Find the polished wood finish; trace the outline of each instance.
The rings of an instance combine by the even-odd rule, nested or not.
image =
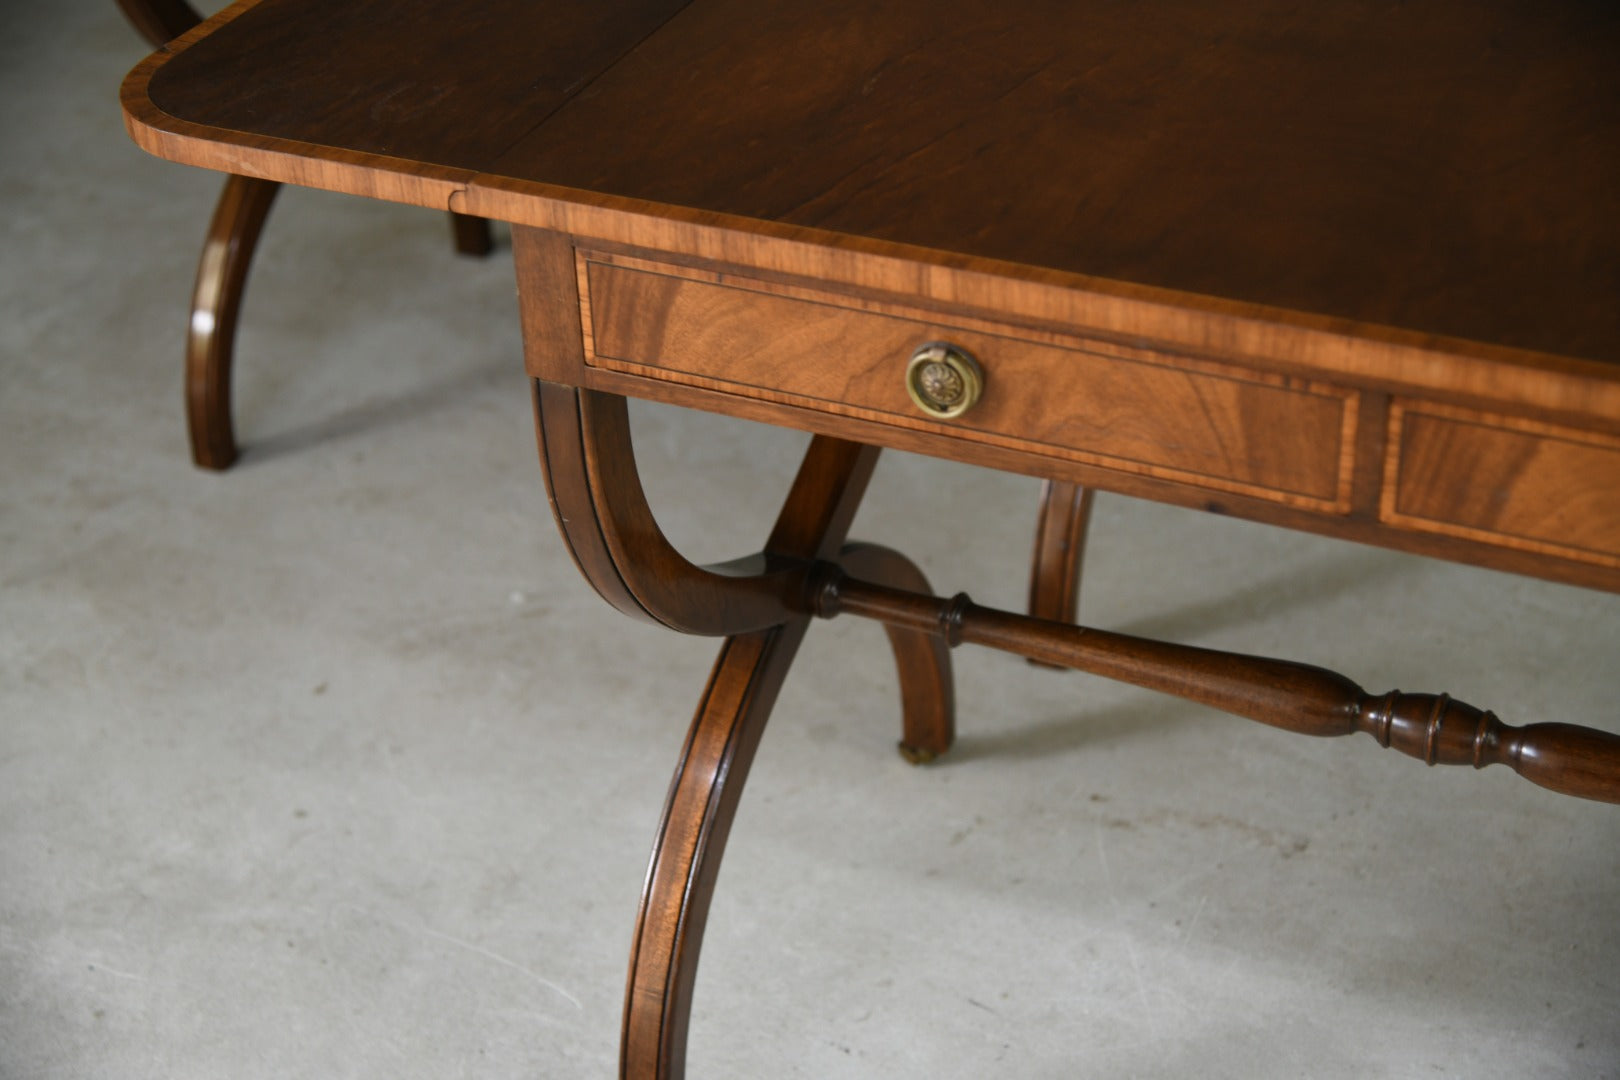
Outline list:
[[[1045,620],[975,605],[964,593],[945,600],[853,578],[835,564],[822,568],[816,594],[817,614],[827,618],[847,612],[939,635],[951,644],[976,643],[1166,693],[1303,735],[1334,736],[1361,732],[1429,764],[1506,765],[1533,783],[1568,795],[1620,804],[1620,734],[1560,723],[1539,723],[1520,729],[1503,724],[1493,715],[1440,694],[1368,693],[1344,676],[1315,666],[1173,644]]]
[[[672,550],[653,521],[635,474],[627,415],[622,398],[536,381],[541,455],[556,518],[581,568],[602,594],[624,610],[683,629],[733,634],[723,647],[688,734],[658,831],[633,943],[621,1047],[621,1077],[674,1079],[684,1075],[686,1034],[702,934],[727,834],[768,713],[805,630],[805,615],[862,614],[885,623],[899,662],[906,722],[902,749],[912,761],[927,761],[950,744],[952,704],[947,646],[972,641],[1165,692],[1289,730],[1318,736],[1364,732],[1427,763],[1506,764],[1539,786],[1582,797],[1620,803],[1620,735],[1560,723],[1511,728],[1489,714],[1441,695],[1368,694],[1344,676],[1307,665],[1186,647],[981,608],[962,595],[946,601],[933,597],[917,568],[893,551],[862,544],[841,546],[836,562],[824,560],[847,529],[877,456],[873,449],[825,438],[814,439],[762,555],[709,569],[693,567]],[[540,289],[549,253],[552,284],[566,292],[566,246],[556,237],[527,238],[524,281]],[[1070,491],[1066,533],[1083,529],[1089,493]],[[774,602],[779,625],[753,629]]]
[[[580,568],[602,596],[622,612],[687,633],[733,636],[778,625],[804,589],[804,568],[769,559],[766,552],[711,566],[692,565],[669,543],[656,524],[634,469],[624,398],[537,381],[535,396],[543,466],[554,512]]]
[[[805,630],[804,618],[787,625],[725,640],[683,747],[654,845],[632,943],[620,1048],[620,1077],[675,1080],[685,1075],[685,1045],[699,949],[725,840],[766,718]]]
[[[691,7],[670,33],[656,35],[485,170],[658,204],[679,206],[1358,321],[1570,355],[1620,359],[1620,314],[1610,300],[1620,279],[1620,141],[1612,138],[1620,104],[1620,13],[1607,4],[1437,0],[1420,5],[1254,1],[1213,6],[1194,0],[1152,4],[899,0],[875,8],[861,0],[761,6],[754,0],[718,0]]]
[[[256,244],[280,184],[248,176],[229,175],[216,205],[199,259],[187,332],[185,367],[185,395],[188,438],[194,465],[214,472],[228,469],[239,457],[232,417],[231,377],[234,360],[235,331]],[[201,23],[204,19],[184,0],[117,0],[127,19],[155,46],[164,46]],[[488,220],[451,212],[453,243],[458,253],[476,257],[491,254],[495,245]]]
[[[841,544],[876,462],[877,449],[826,439],[813,440],[761,556],[707,569],[690,565],[667,544],[645,504],[635,467],[623,399],[537,382],[536,405],[541,458],[556,517],[581,569],[602,594],[622,610],[684,630],[728,635],[690,728],[655,841],[633,944],[623,1027],[621,1076],[680,1077],[690,1003],[705,920],[727,833],[766,719],[806,627],[813,560],[835,557],[899,588],[928,589],[920,570],[897,553],[877,546]],[[904,719],[903,753],[912,761],[928,761],[949,747],[954,709],[949,656],[941,639],[911,627],[894,625],[889,632],[899,671]]]
[[[677,768],[649,870],[627,984],[622,1076],[680,1076],[698,949],[726,834],[764,722],[810,616],[852,612],[884,623],[899,663],[907,756],[922,761],[948,747],[953,729],[948,647],[966,640],[1123,680],[1303,734],[1367,734],[1427,763],[1504,764],[1540,786],[1586,798],[1620,802],[1620,735],[1558,723],[1513,727],[1443,694],[1373,694],[1325,669],[1142,639],[1076,626],[1074,605],[1091,490],[1111,490],[1620,592],[1620,141],[1620,11],[1581,2],[1167,3],[686,0],[408,0],[380,27],[374,7],[313,0],[242,0],[131,74],[123,97],[130,133],[144,148],[176,160],[510,222],[543,469],[557,522],[582,573],[619,610],[678,630],[726,637]],[[1046,478],[1028,616],[937,597],[903,555],[843,539],[881,445]],[[660,532],[637,479],[625,395],[649,398],[815,432],[775,530],[758,553],[712,567],[690,564]],[[905,394],[902,371],[917,345],[942,339],[976,355],[986,375],[980,403],[952,421],[918,413]]]
[[[1620,450],[1620,437],[1499,415],[1420,402],[1397,401],[1393,410],[1388,436],[1381,516],[1389,523],[1446,535],[1479,539],[1611,567],[1620,567]]]
[[[679,1078],[684,1072],[686,1031],[701,939],[724,844],[763,725],[805,630],[806,617],[782,609],[783,625],[726,640],[693,722],[672,785],[651,860],[632,947],[621,1049],[621,1076]],[[877,452],[825,441],[813,443],[766,548],[771,553],[800,559],[833,554],[840,545],[874,466]]]
[[[226,178],[206,235],[197,270],[187,328],[184,375],[187,428],[192,462],[200,468],[216,471],[229,468],[239,456],[232,419],[230,390],[236,326],[256,243],[280,185],[272,181],[233,175]],[[121,11],[152,45],[162,47],[203,22],[202,17],[184,0],[118,0]]]
[[[710,184],[711,203],[655,203],[695,179],[643,161],[640,148],[668,138],[671,123],[699,143],[752,99],[734,91],[650,132],[641,113],[621,116],[618,137],[567,150],[554,144],[633,79],[653,78],[667,50],[698,50],[698,85],[749,51],[704,38],[724,3],[547,6],[486,0],[430,59],[430,72],[480,71],[450,106],[436,107],[428,78],[398,88],[364,18],[302,0],[266,0],[233,6],[198,58],[187,41],[134,72],[124,91],[132,134],[152,151],[194,163],[487,216],[572,236],[582,252],[626,256],[743,281],[840,296],[856,320],[894,304],[926,323],[1010,333],[1024,356],[1104,355],[1136,366],[1215,378],[1197,387],[1248,388],[1203,420],[1203,446],[1139,437],[1145,458],[1123,451],[1131,425],[1099,424],[1037,444],[1008,430],[952,429],[923,417],[789,395],[764,368],[735,383],[649,364],[633,373],[530,354],[530,373],[544,379],[682,404],[1589,586],[1620,590],[1620,570],[1603,560],[1486,530],[1438,530],[1384,514],[1383,426],[1392,400],[1447,404],[1596,435],[1620,435],[1620,352],[1608,346],[1615,288],[1614,154],[1600,149],[1567,170],[1541,168],[1542,131],[1583,131],[1600,121],[1610,67],[1596,63],[1614,18],[1551,8],[1438,5],[1409,29],[1433,51],[1425,78],[1443,86],[1475,69],[1470,47],[1493,26],[1500,58],[1529,79],[1558,57],[1597,94],[1575,100],[1551,83],[1502,103],[1489,79],[1417,118],[1393,96],[1405,74],[1370,94],[1327,102],[1279,79],[1279,61],[1235,63],[1314,35],[1350,34],[1349,58],[1408,51],[1397,21],[1359,21],[1337,8],[1278,11],[1263,3],[1201,16],[1137,43],[1147,57],[1178,57],[1183,29],[1217,16],[1230,24],[1209,58],[1210,73],[1276,99],[1255,117],[1234,108],[1212,128],[1247,146],[1262,135],[1281,140],[1269,156],[1233,154],[1182,122],[1155,137],[1181,156],[1174,177],[1238,177],[1258,192],[1285,182],[1299,191],[1266,203],[1265,246],[1234,236],[1231,257],[1160,263],[1157,244],[1142,249],[1155,272],[1111,280],[1105,240],[1069,228],[1097,207],[1151,199],[1167,180],[1140,175],[1133,157],[1100,174],[1082,144],[1027,143],[1019,204],[979,201],[974,227],[936,236],[952,184],[905,188],[907,212],[868,234],[829,231],[830,218],[743,217],[760,182],[801,183],[798,158],[760,159],[771,138],[688,164],[705,175],[736,171],[746,185]],[[1329,229],[1307,185],[1317,161],[1293,141],[1314,106],[1329,108],[1354,140],[1310,140],[1315,152],[1342,167],[1330,189],[1352,225],[1389,197],[1387,161],[1433,163],[1403,191],[1403,240],[1437,259],[1465,221],[1490,221],[1490,246],[1524,258],[1496,258],[1465,286],[1438,288],[1439,276],[1402,273],[1368,243],[1382,230]],[[1501,130],[1479,134],[1487,165],[1516,145],[1538,164],[1477,183],[1446,155],[1402,157],[1394,152],[1456,116],[1458,131],[1473,131],[1470,104],[1500,104]],[[481,48],[548,18],[541,77],[517,89],[482,71]],[[1073,14],[962,3],[968,26],[1002,22],[996,45],[1077,31]],[[1320,304],[1275,308],[1297,267],[1379,268],[1376,281],[1352,273]],[[1025,94],[1048,94],[1060,116],[1090,79],[1044,45]],[[889,187],[912,167],[880,155],[856,171],[871,182],[836,188],[842,202],[894,208]],[[932,107],[1001,110],[980,81],[919,81],[910,90]],[[1306,456],[1276,455],[1245,396],[1279,400],[1303,407],[1284,428]],[[1140,101],[1093,103],[1143,121],[1188,105],[1173,79]],[[1557,298],[1494,338],[1441,337],[1432,327],[1488,328],[1557,282]],[[782,44],[775,21],[814,19],[808,10],[757,12],[728,31]],[[873,19],[878,41],[908,20],[949,24],[946,13],[897,4]],[[1002,161],[970,153],[945,176],[982,184],[1009,175]],[[1183,291],[1176,267],[1231,267],[1226,286]],[[347,93],[342,110],[320,109],[344,65],[377,96]],[[1323,394],[1342,403],[1336,440],[1306,417]],[[869,119],[860,84],[822,126]],[[1244,269],[1260,253],[1291,256],[1259,281]],[[1111,35],[1136,16],[1123,10],[1100,15]],[[1462,18],[1457,41],[1435,40],[1438,25]],[[849,134],[855,145],[891,130],[880,123]],[[1571,214],[1584,219],[1578,243],[1565,236]],[[1042,222],[1038,236],[1019,220],[1018,207]],[[995,136],[976,120],[959,135]],[[1459,256],[1453,278],[1481,261]],[[1072,212],[1041,212],[1068,197]],[[1245,201],[1236,220],[1263,209]]]
[[[1620,339],[1612,297],[1620,149],[1578,139],[1612,107],[1609,37],[1619,16],[1594,6],[1439,3],[1391,22],[1349,5],[1303,9],[1252,2],[1175,20],[1143,9],[1022,11],[1001,3],[892,4],[859,32],[913,62],[933,62],[932,34],[910,38],[911,24],[1000,26],[997,41],[1052,61],[1027,82],[1056,108],[1078,109],[1103,73],[1072,72],[1056,51],[1083,56],[1117,30],[1119,58],[1186,60],[1187,39],[1217,20],[1222,32],[1191,54],[1243,94],[1236,99],[1198,90],[1197,108],[1224,111],[1207,125],[1150,123],[1181,99],[1171,66],[1153,94],[1091,97],[1119,120],[1120,137],[1154,140],[1154,154],[1176,154],[1175,166],[1146,175],[1147,158],[1123,156],[1106,172],[1082,125],[1065,142],[1025,141],[1015,157],[965,153],[954,168],[1001,183],[1017,162],[1021,199],[971,200],[973,228],[940,207],[961,185],[936,181],[892,191],[884,155],[872,157],[873,181],[843,193],[852,205],[904,203],[878,237],[779,216],[754,218],[733,172],[792,186],[840,164],[893,127],[848,128],[881,107],[849,69],[823,103],[846,102],[855,112],[733,143],[680,169],[650,148],[685,134],[701,144],[719,109],[747,110],[798,85],[783,79],[775,94],[747,92],[782,68],[763,61],[762,21],[816,18],[823,5],[747,17],[711,38],[713,2],[674,17],[678,6],[462,0],[434,5],[436,37],[423,74],[401,90],[386,38],[357,7],[310,0],[242,0],[221,16],[204,56],[183,43],[133,72],[124,93],[132,134],[153,152],[212,167],[495,216],[511,221],[716,259],[754,249],[823,281],[867,285],[963,308],[1085,326],[1097,333],[1171,341],[1264,362],[1607,416],[1620,416],[1612,372],[1620,348],[1581,344]],[[1286,309],[1222,277],[1204,291],[1149,282],[1176,274],[1110,276],[1085,213],[1152,202],[1150,192],[1186,178],[1220,178],[1220,191],[1250,191],[1232,221],[1263,219],[1245,234],[1201,209],[1199,227],[1232,232],[1231,248],[1187,265],[1240,282],[1259,237],[1286,252],[1267,276],[1292,281],[1329,267],[1366,285]],[[717,64],[751,64],[751,76],[691,108],[698,89],[653,79],[651,64],[663,49],[701,49]],[[878,72],[889,93],[908,87],[936,126],[952,105],[998,113],[1012,104],[978,100],[984,84],[952,78],[910,82]],[[640,78],[657,87],[658,110],[615,116],[615,137],[558,138],[607,105],[608,89]],[[1488,332],[1439,334],[1393,309],[1455,306],[1443,323],[1482,324],[1528,309],[1532,347]],[[1493,276],[1448,290],[1417,273],[1404,260],[1413,247]],[[1500,78],[1466,79],[1489,57],[1529,77],[1554,64],[1566,73],[1518,94]],[[1472,221],[1490,222],[1492,239],[1525,258],[1470,259],[1479,238],[1455,246],[1442,241]],[[772,140],[824,129],[851,148],[818,157]],[[1278,70],[1296,39],[1328,64],[1299,81]],[[1353,214],[1328,215],[1307,180],[1325,168]],[[657,183],[701,185],[719,201],[709,207],[679,201]],[[1478,182],[1484,148],[1528,163]],[[1349,68],[1359,89],[1368,70],[1389,81],[1352,96],[1327,78]],[[1580,149],[1579,169],[1546,166],[1533,156],[1559,131],[1554,163]],[[520,77],[489,74],[517,46],[528,48]],[[1430,162],[1407,183],[1390,185],[1389,169]],[[1355,228],[1395,199],[1399,213],[1370,229]],[[1172,251],[1134,236],[1143,259],[1171,258]],[[1332,139],[1316,121],[1322,108],[1339,121]],[[1277,140],[1263,156],[1237,152],[1266,138]],[[1263,96],[1268,105],[1256,115],[1235,102]],[[1378,302],[1404,288],[1423,294],[1409,301]],[[454,105],[433,95],[445,84],[459,87]],[[1391,62],[1419,50],[1426,61],[1414,67]],[[1018,102],[1022,125],[1045,112]],[[1422,88],[1463,84],[1438,100]],[[516,146],[565,158],[528,160]],[[581,174],[596,154],[599,178]],[[1489,116],[1499,131],[1473,132]]]
[[[118,6],[126,17],[153,47],[161,47],[200,23],[203,18],[184,0],[117,0]]]
[[[726,838],[765,722],[807,626],[806,614],[784,612],[785,624],[725,640],[683,748],[655,842],[632,946],[621,1045],[621,1076],[676,1079],[684,1075],[686,1032],[702,936]],[[777,557],[807,559],[832,555],[848,526],[875,461],[875,451],[827,441],[813,443],[765,550]],[[906,697],[907,736],[926,745],[906,748],[917,761],[946,748],[930,739],[949,739],[951,683],[948,656],[936,642],[908,627],[891,631]],[[923,582],[914,565],[887,549],[855,544],[843,548],[842,557],[897,582]],[[920,684],[907,676],[922,673]]]
[[[308,144],[312,160],[379,155],[381,167],[484,174],[735,220],[773,223],[1251,305],[1575,357],[1620,360],[1616,248],[1620,241],[1620,143],[1611,138],[1620,96],[1620,12],[1605,4],[1451,0],[1415,5],[1248,0],[1216,7],[1190,0],[1148,6],[1087,3],[898,0],[876,9],[856,0],[761,6],[752,0],[571,2],[413,0],[390,6],[393,29],[383,34],[363,6],[310,0],[240,4],[205,52],[179,51],[151,83],[151,100],[173,118],[245,135],[239,144]],[[433,25],[432,48],[413,51],[411,77],[402,76],[397,53],[417,22]]]
[[[239,0],[214,20],[208,50],[192,50],[182,41],[150,73],[147,116],[183,140],[205,128],[229,128],[241,133],[250,151],[235,155],[236,171],[292,169],[297,174],[270,177],[449,210],[451,193],[511,144],[516,135],[533,129],[678,12],[687,0],[585,0],[540,4],[527,0],[400,0],[389,5],[386,25],[364,4],[308,0]],[[406,29],[432,32],[419,47],[399,40]],[[303,143],[322,146],[326,153],[303,154]]]
[[[1537,544],[1510,530],[1436,528],[1386,511],[1391,395],[1358,378],[1309,379],[1189,355],[1185,348],[1149,349],[1094,337],[1054,333],[1047,324],[931,313],[932,304],[901,303],[890,290],[814,287],[763,246],[745,253],[769,265],[703,262],[617,250],[605,253],[576,238],[583,351],[572,346],[528,350],[529,371],[540,378],[664,401],[1186,505],[1439,556],[1610,589],[1620,589],[1620,568],[1578,546]],[[978,353],[986,374],[985,399],[964,417],[944,422],[921,414],[903,390],[904,366],[916,344],[935,339],[953,340]],[[1503,418],[1590,439],[1607,438],[1606,406],[1566,427],[1527,418],[1524,406],[1504,404]],[[1611,490],[1600,458],[1565,485]],[[811,273],[840,265],[825,256],[791,264]],[[974,282],[941,273],[926,278],[963,289]],[[1601,533],[1609,519],[1601,514],[1583,528]]]
[[[208,470],[223,470],[233,465],[239,454],[233,428],[231,386],[236,327],[256,243],[281,184],[271,181],[233,175],[227,178],[210,224],[199,261],[187,337],[185,375],[186,416],[193,463]]]
[[[839,546],[876,460],[876,450],[821,437],[813,441],[761,556],[704,569],[685,562],[661,535],[640,491],[623,398],[536,381],[539,447],[556,518],[582,569],[603,595],[630,613],[697,632],[729,633],[689,731],[655,842],[632,949],[621,1051],[621,1076],[671,1079],[684,1074],[685,1041],[702,935],[725,841],[754,750],[811,612],[828,618],[846,611],[880,620],[890,632],[900,669],[907,730],[901,747],[913,761],[930,759],[950,743],[952,705],[947,647],[970,641],[1148,687],[1302,734],[1337,735],[1361,731],[1431,764],[1506,764],[1539,786],[1582,797],[1620,803],[1620,735],[1559,723],[1516,728],[1445,695],[1369,694],[1342,675],[1301,664],[1176,645],[981,608],[961,594],[947,601],[930,596],[920,571],[897,553],[865,544]],[[754,626],[774,616],[776,626]]]
[[[884,624],[896,662],[901,695],[903,734],[897,746],[903,758],[914,764],[928,764],[947,751],[954,740],[955,696],[948,644],[938,636],[893,623]],[[910,559],[887,547],[869,543],[854,543],[845,545],[838,555],[838,562],[860,576],[895,588],[930,592],[925,576]]]
[[[812,566],[798,552],[810,546],[824,559],[838,550],[821,535],[843,537],[876,460],[877,449],[825,438],[812,440],[775,530],[759,553],[706,567],[689,563],[665,538],[648,507],[637,474],[624,398],[536,381],[534,391],[540,456],[554,515],[580,571],[606,600],[624,613],[689,633],[734,636],[769,629],[806,613]],[[904,725],[902,752],[914,760],[927,760],[947,750],[953,738],[954,705],[948,653],[920,632],[900,627],[889,629],[900,677]],[[897,587],[927,589],[926,579],[910,561],[884,547],[861,544],[845,551],[853,567]]]
[[[733,635],[771,627],[801,609],[807,568],[783,559],[783,552],[804,548],[810,539],[776,534],[760,553],[708,568],[693,565],[671,546],[657,525],[636,473],[628,416],[623,399],[535,379],[534,390],[540,458],[554,515],[577,566],[604,599],[624,613],[688,632]],[[551,355],[560,363],[580,363],[579,299],[571,244],[556,235],[521,229],[514,235],[514,258],[521,293],[535,302],[522,305],[526,351]],[[901,753],[918,762],[945,752],[953,738],[954,703],[948,654],[936,643],[908,631],[889,630],[900,674],[904,723]],[[795,485],[795,504],[803,508],[817,489],[825,506],[844,499],[851,515],[855,505],[845,490],[858,482],[863,491],[877,452],[845,442],[813,440]],[[869,576],[905,588],[927,588],[921,572],[899,554],[874,545],[855,545],[846,556]],[[828,527],[841,536],[849,521],[828,519],[826,511],[810,519],[832,521]],[[805,516],[782,514],[779,531]]]
[[[454,212],[450,212],[453,244],[457,253],[475,257],[487,256],[494,251],[494,240],[489,222],[484,219]]]
[[[187,426],[192,459],[196,466],[213,471],[227,470],[239,457],[232,416],[231,381],[237,323],[257,242],[281,185],[273,181],[233,175],[227,177],[206,235],[197,270],[186,342],[185,387]],[[485,219],[452,214],[457,251],[481,257],[494,249],[489,223]]]
[[[1031,616],[1061,623],[1078,622],[1079,600],[1084,554],[1094,497],[1092,489],[1060,481],[1043,481],[1036,529],[1027,610]],[[1039,666],[1054,666],[1031,660]]]
[[[1356,396],[1348,390],[1116,346],[1071,341],[1057,347],[1016,328],[978,320],[942,320],[891,302],[850,300],[815,290],[604,255],[585,254],[580,261],[588,366],[927,432],[948,432],[951,442],[991,444],[1026,456],[1057,457],[1333,513],[1347,510]],[[937,339],[975,355],[986,378],[982,399],[959,418],[944,421],[920,411],[907,395],[903,372],[916,345]]]

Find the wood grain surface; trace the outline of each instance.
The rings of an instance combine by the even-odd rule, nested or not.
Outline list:
[[[507,0],[390,0],[383,19],[372,5],[319,0],[269,0],[234,6],[239,14],[216,27],[206,49],[181,51],[152,77],[148,92],[157,108],[195,123],[461,170],[482,171],[519,135],[536,126],[682,6],[687,0],[600,0],[542,3]]]
[[[1447,535],[1489,540],[1506,545],[1620,569],[1620,439],[1584,431],[1432,404],[1396,402],[1389,433],[1382,515],[1390,523]]]
[[[777,0],[529,2],[525,0],[408,0],[379,23],[362,5],[263,0],[214,35],[207,50],[180,52],[152,78],[149,93],[158,110],[196,125],[744,219],[777,223],[1342,319],[1576,357],[1620,361],[1620,146],[1620,8],[1591,2],[1337,0],[1309,5],[1263,0],[1227,4],[974,0]]]
[[[1070,486],[1071,519],[1043,526],[1040,546],[1063,553],[1084,535],[1084,489],[1102,488],[1618,590],[1620,583],[1620,24],[1620,8],[1590,0],[1233,0],[891,0],[440,0],[371,5],[309,0],[243,0],[132,73],[122,93],[131,134],[150,151],[190,163],[510,221],[542,454],[555,514],[582,571],[620,609],[684,631],[730,635],[693,723],[656,841],[628,976],[621,1076],[679,1077],[696,960],[721,853],[752,752],[810,612],[872,616],[889,628],[901,674],[906,750],[925,758],[951,742],[948,646],[971,641],[1138,684],[1304,734],[1370,736],[1429,763],[1504,764],[1537,784],[1578,796],[1620,802],[1620,735],[1557,723],[1515,728],[1444,695],[1373,694],[1327,670],[1128,637],[940,598],[898,552],[842,543],[880,445],[1043,475]],[[816,431],[777,525],[760,556],[710,568],[686,563],[659,531],[637,480],[624,394]],[[919,338],[947,338],[981,357],[988,379],[979,409],[949,423],[908,412],[900,365]],[[1071,599],[1077,561],[1036,572],[1046,598]]]
[[[1305,7],[1269,0],[1221,5],[897,0],[893,3],[585,0],[410,0],[379,22],[362,7],[303,0],[242,0],[133,72],[123,94],[132,133],[151,151],[215,168],[467,212],[548,230],[556,247],[663,263],[668,277],[601,277],[577,330],[609,343],[561,341],[550,299],[525,314],[531,375],[557,382],[663,400],[1592,585],[1617,587],[1608,491],[1619,489],[1620,347],[1620,8],[1592,3],[1332,1]],[[914,331],[962,333],[1000,358],[981,414],[954,430],[909,414],[869,353],[808,369],[801,361],[856,341],[902,350]],[[1459,445],[1513,476],[1505,508],[1475,505],[1455,462]],[[592,326],[591,309],[617,297],[669,320]],[[809,282],[838,317],[791,334]],[[1503,418],[1486,446],[1477,430],[1439,422],[1441,408]]]
[[[1067,457],[1332,512],[1348,509],[1350,453],[1356,418],[1354,394],[1331,386],[1093,343],[1090,347],[985,321],[935,316],[898,304],[868,301],[859,306],[833,294],[635,260],[586,255],[581,258],[581,297],[585,301],[587,364],[929,431],[1045,456]],[[943,421],[921,414],[905,392],[904,370],[913,348],[936,339],[947,341],[977,357],[986,375],[984,398],[962,417]]]

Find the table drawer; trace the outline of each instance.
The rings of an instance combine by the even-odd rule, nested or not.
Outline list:
[[[1392,405],[1380,518],[1390,525],[1620,568],[1620,438],[1546,423],[1423,402],[1397,401]]]
[[[954,315],[948,319],[899,303],[618,255],[580,252],[577,260],[586,363],[592,367],[919,431],[1322,511],[1348,513],[1357,400],[1353,392],[1326,384]],[[944,421],[923,413],[905,390],[905,371],[914,348],[935,341],[949,342],[975,356],[984,374],[980,400],[962,416]]]

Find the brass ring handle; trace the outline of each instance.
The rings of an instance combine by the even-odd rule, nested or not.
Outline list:
[[[906,370],[906,388],[913,402],[926,414],[937,419],[948,419],[960,416],[976,403],[982,391],[984,378],[978,363],[964,350],[950,344],[935,342],[921,345],[913,352]]]

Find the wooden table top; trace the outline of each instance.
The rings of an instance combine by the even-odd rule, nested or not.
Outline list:
[[[205,49],[183,49],[153,72],[132,112],[147,125],[235,143],[235,152],[192,153],[195,163],[326,186],[352,186],[275,159],[289,148],[308,160],[355,160],[410,177],[414,184],[374,194],[443,206],[445,190],[492,177],[1084,276],[1090,281],[1260,306],[1330,325],[1363,324],[1612,365],[1620,362],[1620,6],[1597,2],[1430,0],[1424,3],[1257,0],[1229,4],[982,0],[797,0],[391,0],[380,19],[371,5],[310,0],[246,0],[223,13]]]

